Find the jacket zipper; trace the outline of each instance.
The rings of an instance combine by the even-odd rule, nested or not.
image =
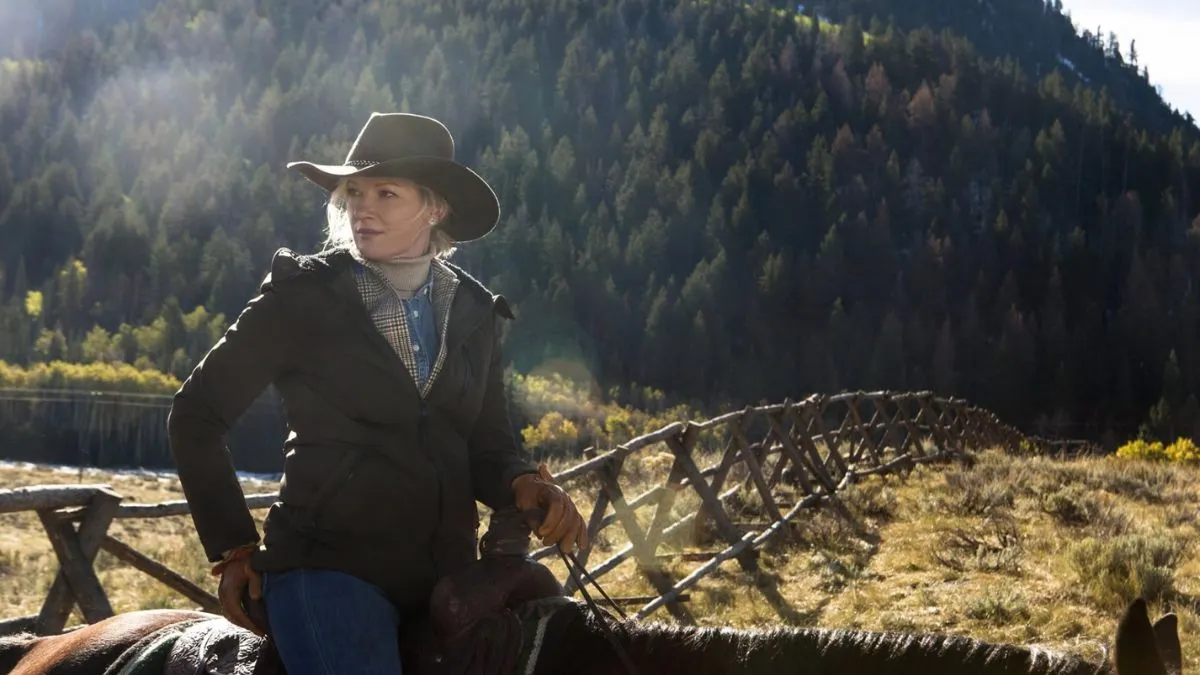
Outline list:
[[[418,424],[418,442],[426,456],[430,456],[429,433],[428,429],[429,421],[428,404],[422,392],[418,389],[418,397],[420,401]],[[466,332],[461,342],[457,343],[452,347],[443,339],[441,349],[445,350],[445,358],[449,359],[451,355],[466,338],[480,328],[492,313],[491,311],[471,326],[470,330]],[[439,472],[436,476],[438,490],[437,499],[437,522],[440,526],[444,517],[444,486],[442,478]],[[433,553],[437,532],[436,528],[431,536],[428,550],[432,567],[436,569],[437,562]],[[447,313],[446,324],[449,324],[449,313]],[[429,386],[430,391],[432,387],[432,381]],[[447,331],[443,330],[444,337]]]
[[[427,550],[431,568],[437,570],[437,559],[434,553],[438,531],[442,525],[444,514],[444,487],[441,474],[436,469],[436,464],[434,462],[437,491],[435,497],[437,515],[434,528],[431,532]],[[427,458],[432,456],[429,440],[429,420],[428,405],[425,399],[421,396],[418,421],[418,441],[421,451]]]

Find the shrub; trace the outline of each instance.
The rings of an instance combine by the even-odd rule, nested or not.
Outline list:
[[[96,362],[87,364],[56,361],[31,364],[25,367],[0,361],[0,388],[89,390],[152,394],[173,394],[180,386],[180,381],[173,375],[149,368],[139,368],[127,363]]]
[[[1089,537],[1073,545],[1069,552],[1069,560],[1079,579],[1083,592],[1101,607],[1117,609],[1141,595],[1149,602],[1170,598],[1174,593],[1174,580],[1175,568],[1184,553],[1183,548],[1176,539],[1163,535],[1128,534],[1104,539]]]
[[[1125,444],[1118,449],[1116,454],[1118,458],[1157,461],[1165,461],[1181,463],[1193,463],[1200,462],[1200,449],[1190,438],[1180,437],[1174,442],[1166,446],[1160,441],[1149,441],[1138,439]]]
[[[1165,449],[1165,455],[1169,461],[1183,463],[1200,461],[1200,450],[1192,440],[1188,438],[1179,438]]]
[[[1116,452],[1116,456],[1123,459],[1134,459],[1156,461],[1160,461],[1166,459],[1165,450],[1162,443],[1157,441],[1153,442],[1149,442],[1142,439],[1136,439],[1120,447]]]
[[[1040,506],[1042,511],[1052,516],[1062,524],[1070,526],[1080,526],[1087,525],[1093,522],[1101,512],[1102,508],[1098,498],[1085,492],[1082,488],[1076,485],[1069,485],[1042,497]]]
[[[967,601],[964,612],[968,618],[995,626],[1004,626],[1026,621],[1032,616],[1027,600],[1017,591],[1011,588],[1003,590],[992,590],[982,595],[973,597]]]

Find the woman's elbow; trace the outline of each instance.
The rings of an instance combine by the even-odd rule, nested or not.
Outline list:
[[[189,397],[181,390],[174,397],[166,418],[167,436],[172,453],[177,456],[189,448],[198,445],[203,445],[214,439],[220,439],[226,431],[226,426],[219,416],[198,402]]]

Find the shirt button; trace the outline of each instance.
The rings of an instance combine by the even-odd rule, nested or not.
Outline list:
[[[420,345],[414,345],[413,348],[414,352],[419,353],[420,351]]]
[[[412,313],[414,318],[418,318],[419,316],[419,310],[413,310],[413,312]]]

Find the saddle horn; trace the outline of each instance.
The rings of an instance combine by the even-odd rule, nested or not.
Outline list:
[[[482,617],[535,599],[565,595],[563,587],[548,568],[528,556],[528,540],[531,532],[545,515],[537,511],[525,512],[510,509],[493,512],[479,560],[443,578],[435,585],[430,598],[430,621],[437,635],[449,638],[467,629]]]

